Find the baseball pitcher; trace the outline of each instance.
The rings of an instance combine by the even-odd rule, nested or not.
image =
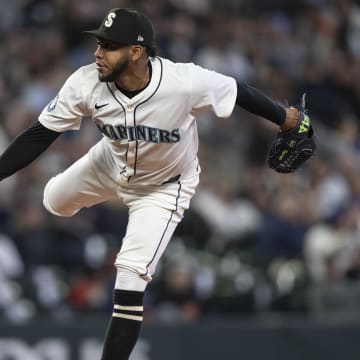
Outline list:
[[[113,312],[105,338],[102,360],[127,360],[137,340],[143,318],[143,296],[147,285],[151,280],[158,262],[191,200],[199,181],[200,167],[197,156],[198,142],[196,119],[198,113],[210,110],[222,119],[230,116],[236,104],[279,125],[281,133],[289,133],[299,128],[299,120],[304,118],[302,109],[294,107],[284,108],[254,88],[216,72],[207,70],[192,63],[178,63],[156,56],[153,26],[147,17],[134,9],[115,8],[107,13],[99,29],[86,32],[96,38],[95,62],[78,69],[67,79],[56,97],[43,109],[37,121],[14,140],[0,158],[0,179],[4,179],[32,162],[62,133],[68,130],[79,130],[84,117],[91,119],[102,135],[102,139],[91,148],[88,153],[63,172],[50,179],[44,190],[43,204],[50,213],[59,216],[70,217],[82,209],[112,199],[120,199],[129,208],[129,219],[125,237],[115,262],[116,272]],[[292,161],[282,147],[281,154],[276,154],[278,162]],[[302,132],[309,133],[310,123],[302,124]]]

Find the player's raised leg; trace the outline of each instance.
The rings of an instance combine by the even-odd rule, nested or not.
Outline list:
[[[103,202],[112,198],[116,198],[116,194],[114,190],[114,185],[110,186],[100,176],[93,163],[89,154],[86,154],[63,172],[50,179],[45,187],[44,192],[43,204],[48,211],[55,215],[68,217],[74,215],[82,208],[91,206]]]

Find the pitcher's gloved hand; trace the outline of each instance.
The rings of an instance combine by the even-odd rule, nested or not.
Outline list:
[[[290,173],[296,170],[315,153],[316,145],[314,132],[308,112],[305,106],[305,94],[303,94],[299,105],[295,107],[299,112],[299,117],[295,126],[294,127],[284,131],[284,126],[279,132],[270,147],[267,159],[269,167],[280,173]]]

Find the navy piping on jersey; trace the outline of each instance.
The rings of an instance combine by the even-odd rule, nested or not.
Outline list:
[[[178,189],[178,193],[176,199],[175,206],[175,210],[172,211],[166,225],[159,242],[154,254],[152,258],[148,264],[146,266],[146,271],[145,273],[140,275],[141,276],[146,276],[148,273],[148,269],[150,265],[151,265],[155,258],[166,233],[170,223],[173,217],[175,211],[177,211],[178,207],[178,201],[180,197],[181,189],[182,185],[180,181],[178,181],[179,188]]]
[[[112,91],[110,86],[108,82],[107,81],[106,85],[109,91],[114,98],[116,102],[120,105],[123,110],[125,118],[125,127],[127,127],[127,124],[126,111],[124,106],[116,96],[113,91]],[[125,159],[127,163],[128,152],[129,148],[129,142],[127,145],[127,149],[125,155]]]
[[[158,90],[162,81],[163,73],[163,64],[161,59],[160,58],[156,58],[160,61],[160,78],[157,86],[153,93],[146,99],[137,105],[134,110],[133,117],[134,128],[136,128],[136,112],[139,107],[151,99],[155,94]],[[135,151],[134,173],[134,177],[136,174],[137,161],[138,149],[138,140],[136,140]]]

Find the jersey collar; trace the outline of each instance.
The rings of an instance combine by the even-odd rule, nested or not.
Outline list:
[[[121,103],[129,105],[130,104],[139,104],[145,101],[154,95],[158,89],[160,85],[162,78],[162,72],[163,68],[162,63],[160,58],[157,57],[150,59],[150,64],[152,73],[151,78],[147,86],[137,94],[130,98],[127,96],[120,90],[118,88],[114,82],[108,84],[114,94]]]

